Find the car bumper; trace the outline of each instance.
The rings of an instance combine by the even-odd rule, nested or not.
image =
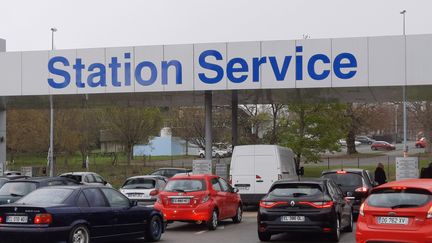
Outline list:
[[[389,230],[379,229],[372,229],[367,226],[364,222],[358,222],[356,232],[356,243],[381,242],[391,242],[398,243],[396,242],[411,243],[432,243],[432,226],[423,227],[418,230],[412,231]]]
[[[168,208],[160,205],[159,203],[155,204],[155,208],[160,210],[163,214],[165,220],[168,221],[207,221],[211,218],[212,212],[214,207],[208,204],[203,204],[194,208]]]
[[[240,194],[241,200],[244,205],[259,205],[260,200],[267,194]]]
[[[30,240],[32,241],[37,240],[43,242],[49,242],[57,240],[66,240],[72,227],[68,226],[62,227],[50,227],[44,226],[46,227],[36,226],[38,227],[33,226],[11,225],[2,225],[0,228],[0,237],[2,243],[4,238],[13,242],[17,240]]]

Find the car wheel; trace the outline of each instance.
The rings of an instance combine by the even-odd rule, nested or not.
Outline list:
[[[417,148],[421,148],[422,147],[418,144],[414,146]]]
[[[156,215],[153,215],[149,223],[148,228],[145,233],[145,240],[151,242],[159,241],[161,237],[162,232],[163,228],[162,230],[163,225],[160,217]]]
[[[339,242],[340,238],[340,221],[338,217],[338,215],[336,221],[337,222],[335,222],[333,231],[330,234],[330,241],[333,242]]]
[[[207,221],[207,226],[209,230],[215,230],[217,228],[218,222],[218,214],[216,210],[213,210],[211,218]]]
[[[271,234],[266,232],[258,232],[258,237],[260,241],[270,241],[271,237]]]
[[[375,151],[378,150],[376,147],[371,147],[371,149]]]
[[[90,241],[90,233],[88,229],[85,225],[78,225],[74,227],[73,227],[71,231],[70,231],[68,243],[89,243]]]
[[[351,210],[349,221],[349,223],[345,229],[345,232],[352,232],[353,230],[353,223],[354,219],[353,218],[353,214]]]
[[[233,222],[236,223],[240,223],[242,220],[242,207],[239,205],[237,209],[236,215],[232,218]]]
[[[206,156],[204,154],[200,154],[199,156],[200,158],[204,158]]]

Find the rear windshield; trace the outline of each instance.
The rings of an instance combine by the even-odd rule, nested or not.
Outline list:
[[[329,173],[322,176],[323,178],[327,178],[331,179],[338,185],[342,187],[356,187],[361,186],[363,185],[363,181],[361,176],[359,174],[351,173],[348,172],[346,173],[341,174],[337,173]]]
[[[23,198],[17,201],[17,203],[28,204],[60,204],[64,202],[69,196],[73,191],[72,189],[49,188],[43,188],[38,190],[37,190],[29,194]]]
[[[295,197],[312,196],[323,193],[321,187],[317,184],[280,184],[273,186],[270,190],[270,191],[269,195],[277,197]]]
[[[414,189],[410,188],[406,189],[400,189],[384,188],[375,191],[370,195],[367,202],[370,206],[388,208],[398,208],[419,207],[425,204],[430,201],[431,197],[431,193],[429,191],[421,189]]]
[[[205,190],[205,184],[203,180],[191,179],[178,179],[176,180],[170,180],[165,187],[164,191],[179,192],[183,192],[200,191]]]
[[[151,189],[155,188],[156,181],[154,179],[148,178],[132,178],[134,179],[130,179],[126,180],[126,181],[122,187],[122,188],[127,189]]]
[[[61,175],[61,177],[69,178],[70,179],[74,180],[78,182],[81,182],[82,180],[82,176],[80,175],[66,174],[68,175]]]
[[[36,183],[30,182],[8,182],[2,186],[0,189],[0,196],[22,196],[26,195],[37,188]]]
[[[9,181],[6,179],[0,179],[0,187],[1,187],[7,182]]]

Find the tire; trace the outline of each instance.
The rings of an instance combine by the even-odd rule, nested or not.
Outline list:
[[[270,241],[271,237],[271,234],[267,232],[258,232],[258,237],[260,241],[265,241],[263,242]]]
[[[242,215],[243,211],[241,205],[239,205],[237,209],[236,214],[232,219],[234,223],[240,223],[242,220]]]
[[[375,151],[379,150],[375,147],[370,148]]]
[[[334,224],[334,230],[330,233],[329,238],[331,242],[339,242],[340,238],[340,221],[338,215]]]
[[[200,158],[204,158],[206,156],[204,154],[200,154],[199,156]]]
[[[345,226],[347,227],[343,230],[346,232],[353,232],[353,223],[354,219],[352,211],[351,210],[350,216],[350,220],[348,226]]]
[[[156,215],[153,215],[149,223],[148,227],[145,233],[145,240],[149,242],[155,242],[160,240],[163,229],[163,225],[162,221],[160,217]]]
[[[218,214],[216,210],[213,210],[211,218],[207,221],[207,228],[212,231],[215,230],[216,230],[218,223]]]
[[[73,227],[69,234],[68,243],[89,243],[90,241],[90,232],[86,225],[81,224]]]

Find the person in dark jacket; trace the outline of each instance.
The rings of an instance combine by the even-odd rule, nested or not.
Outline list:
[[[421,178],[432,178],[432,163],[430,163],[428,167],[424,168],[421,169],[420,179]]]
[[[386,174],[384,170],[384,167],[382,163],[378,163],[377,168],[375,170],[375,175],[374,180],[379,184],[377,185],[381,185],[387,182]]]

